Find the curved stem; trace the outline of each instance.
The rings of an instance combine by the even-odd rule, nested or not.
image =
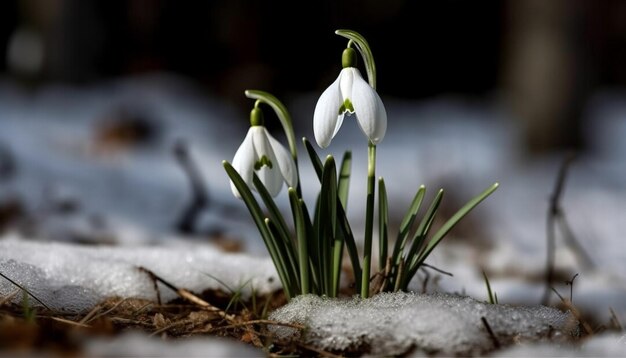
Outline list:
[[[369,83],[372,88],[376,89],[376,68],[373,56],[370,48],[368,43],[364,37],[357,32],[352,30],[343,29],[335,30],[335,34],[341,36],[350,40],[355,46],[361,55],[363,59],[365,65]]]
[[[371,252],[373,232],[374,210],[375,180],[376,156],[376,146],[369,141],[368,148],[368,165],[367,188],[365,228],[364,247],[364,256],[362,272],[361,297],[366,299],[369,295],[369,286],[371,262]]]
[[[297,155],[297,145],[295,136],[291,117],[285,105],[273,95],[267,92],[258,90],[245,90],[246,97],[256,100],[255,107],[257,107],[260,102],[268,104],[275,112],[281,123],[287,139],[292,157],[293,157],[296,168],[296,172],[298,173],[298,185],[299,183],[299,173]],[[299,184],[296,189],[299,197],[301,197],[301,189]]]

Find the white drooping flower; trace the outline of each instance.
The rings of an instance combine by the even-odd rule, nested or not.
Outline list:
[[[252,112],[253,122],[244,140],[236,152],[232,164],[233,168],[235,169],[250,188],[255,189],[253,182],[253,174],[256,173],[260,180],[266,187],[271,196],[276,196],[282,188],[284,182],[291,187],[297,187],[298,180],[295,163],[289,151],[284,147],[273,137],[269,133],[266,128],[262,124],[262,119],[259,121],[254,121],[255,111],[260,114],[260,109],[256,108]],[[239,192],[231,181],[231,190],[236,197],[242,198]]]
[[[382,140],[385,134],[387,125],[387,116],[385,108],[377,92],[364,80],[359,71],[354,65],[356,60],[345,61],[346,57],[356,59],[353,49],[349,48],[344,51],[344,67],[335,81],[321,95],[316,105],[314,113],[314,135],[319,146],[323,148],[327,147],[341,126],[345,115],[355,114],[360,127],[371,143],[376,144]]]

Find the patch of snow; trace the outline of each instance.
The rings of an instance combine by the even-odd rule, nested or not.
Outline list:
[[[244,254],[224,253],[208,245],[183,244],[179,239],[168,245],[148,247],[122,247],[84,246],[60,243],[44,243],[19,240],[13,236],[0,241],[0,272],[23,286],[53,309],[72,312],[87,310],[99,301],[111,297],[132,297],[156,300],[156,294],[153,284],[146,274],[137,269],[141,266],[150,270],[175,286],[197,292],[209,289],[228,290],[217,281],[221,281],[234,290],[241,289],[241,294],[246,298],[253,290],[260,294],[272,292],[281,288],[272,260],[257,258]],[[0,296],[4,297],[16,291],[17,287],[0,277]],[[159,285],[161,297],[165,301],[175,298],[176,294],[169,289]],[[14,299],[19,302],[21,294]]]
[[[579,346],[575,346],[571,344],[549,344],[545,343],[533,344],[520,344],[507,349],[495,352],[491,357],[619,357],[624,356],[626,349],[626,335],[614,333],[597,335],[587,339]]]
[[[480,318],[484,316],[499,341],[515,340],[536,340],[548,337],[565,339],[578,333],[578,324],[571,314],[543,306],[527,306],[491,305],[466,297],[443,294],[422,295],[407,293],[383,293],[368,299],[328,299],[312,295],[298,296],[285,306],[272,313],[271,319],[287,323],[302,324],[306,326],[302,338],[308,344],[331,351],[365,348],[375,355],[396,355],[405,353],[414,347],[427,353],[458,354],[479,353],[493,348],[493,342]],[[300,334],[296,329],[285,327],[275,327],[274,332],[280,337],[285,338]]]
[[[228,339],[211,337],[198,337],[168,341],[138,333],[132,332],[108,339],[95,339],[88,341],[82,352],[85,356],[98,357],[243,357],[265,357],[266,355],[261,351],[243,343]]]

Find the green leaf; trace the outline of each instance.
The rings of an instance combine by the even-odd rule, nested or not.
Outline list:
[[[289,197],[294,219],[296,234],[298,245],[298,259],[300,275],[300,280],[301,294],[306,294],[310,293],[309,276],[309,261],[307,235],[307,229],[304,216],[298,195],[295,189],[289,187]]]
[[[341,264],[343,252],[343,236],[337,231],[337,208],[342,203],[338,200],[337,175],[334,157],[328,155],[324,165],[321,191],[322,195],[325,195],[328,209],[328,219],[324,221],[331,224],[329,237],[332,241],[329,248],[333,250],[327,252],[331,265],[331,279],[329,279],[331,291],[327,293],[331,297],[336,297],[338,292],[341,272]]]
[[[331,235],[334,237],[336,233],[337,219],[336,210],[338,202],[337,199],[337,176],[334,156],[328,155],[324,164],[322,181],[321,192],[326,201],[326,209],[328,213],[327,217],[331,225]]]
[[[444,194],[444,190],[440,189],[423,217],[415,233],[411,247],[407,256],[407,263],[409,263],[409,272],[411,272],[415,263],[416,263],[424,242],[429,232]]]
[[[311,162],[317,175],[318,179],[321,181],[322,179],[323,165],[311,143],[305,138],[303,138],[303,143],[308,154],[311,160]]]
[[[337,213],[339,222],[339,226],[341,230],[346,246],[353,270],[357,292],[360,292],[360,286],[362,274],[362,270],[360,264],[358,251],[354,237],[349,222],[343,209],[340,205],[337,209]]]
[[[318,266],[319,254],[317,248],[317,238],[318,236],[315,227],[310,220],[310,215],[306,206],[306,205],[302,199],[299,199],[299,203],[303,214],[306,231],[307,241],[308,246],[309,264],[309,268],[310,274],[313,280],[313,291],[311,292],[319,293],[321,285],[320,282],[319,274],[317,270]]]
[[[418,259],[424,247],[423,245],[434,220],[436,214],[443,197],[444,191],[440,189],[422,219],[414,235],[412,244],[406,259],[407,264],[403,275],[399,279],[402,289],[406,290],[409,283],[419,268]]]
[[[335,284],[333,280],[333,248],[337,230],[337,214],[336,214],[338,202],[337,197],[337,177],[334,157],[328,155],[324,164],[321,188],[320,207],[320,230],[323,250],[319,253],[323,256],[323,263],[325,271],[325,277],[324,282],[326,283],[325,290],[327,295],[332,296],[333,288]]]
[[[388,201],[385,183],[382,177],[379,180],[379,269],[384,270],[387,261],[388,239]]]
[[[410,230],[416,218],[425,194],[425,186],[421,185],[416,193],[412,202],[400,225],[398,236],[394,245],[394,248],[392,256],[392,263],[395,267],[399,264],[408,236]]]
[[[315,214],[313,224],[316,233],[314,245],[315,247],[313,251],[316,253],[316,269],[319,282],[319,294],[323,293],[326,286],[326,282],[325,263],[324,259],[325,255],[325,236],[323,220],[324,220],[322,206],[322,196],[320,192],[317,198],[315,208]]]
[[[489,303],[492,304],[496,304],[498,299],[494,298],[494,294],[492,291],[490,283],[488,278],[484,270],[482,272],[486,286],[488,294]]]
[[[270,233],[271,234],[276,245],[276,250],[278,254],[282,259],[281,261],[282,267],[287,276],[288,282],[288,286],[292,296],[294,296],[299,290],[298,278],[299,274],[296,268],[291,266],[291,263],[284,262],[287,255],[284,245],[283,245],[278,241],[279,235],[278,230],[274,222],[269,218],[265,218],[264,222]]]
[[[271,195],[264,185],[255,173],[253,175],[253,183],[266,207],[269,213],[269,216],[272,221],[277,227],[277,237],[281,239],[280,247],[283,247],[292,270],[296,271],[297,266],[296,261],[296,247],[294,242],[290,237],[289,229],[280,211],[276,205]]]
[[[226,172],[237,189],[248,209],[258,229],[277,270],[280,279],[283,285],[284,291],[289,300],[291,297],[291,288],[289,285],[288,275],[284,268],[286,267],[282,257],[279,254],[276,247],[276,240],[271,234],[265,223],[264,217],[261,209],[248,186],[243,180],[237,171],[226,161],[222,162]]]
[[[337,189],[340,201],[346,211],[347,211],[348,196],[351,171],[352,156],[351,151],[346,151],[343,156],[339,172],[338,189]]]
[[[425,250],[420,256],[418,260],[418,264],[424,263],[424,261],[436,246],[458,222],[465,216],[475,207],[498,188],[499,184],[495,183],[477,196],[472,199],[467,203],[448,220],[435,234],[428,244]]]

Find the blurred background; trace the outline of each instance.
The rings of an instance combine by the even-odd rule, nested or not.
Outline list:
[[[242,111],[247,111],[248,105],[241,92],[247,88],[262,88],[282,98],[298,93],[323,90],[337,74],[343,41],[332,33],[337,28],[355,29],[365,35],[372,45],[380,75],[379,92],[384,96],[421,100],[452,93],[479,101],[497,96],[505,103],[513,118],[524,123],[526,147],[531,153],[566,147],[585,148],[585,138],[581,134],[580,120],[591,95],[600,88],[626,85],[626,5],[621,1],[543,0],[466,2],[454,0],[419,2],[402,0],[376,1],[221,1],[185,2],[161,0],[105,1],[55,0],[3,1],[0,11],[0,69],[3,78],[17,80],[34,87],[52,83],[83,85],[114,78],[157,72],[173,73],[197,83],[209,94],[229,102]]]

